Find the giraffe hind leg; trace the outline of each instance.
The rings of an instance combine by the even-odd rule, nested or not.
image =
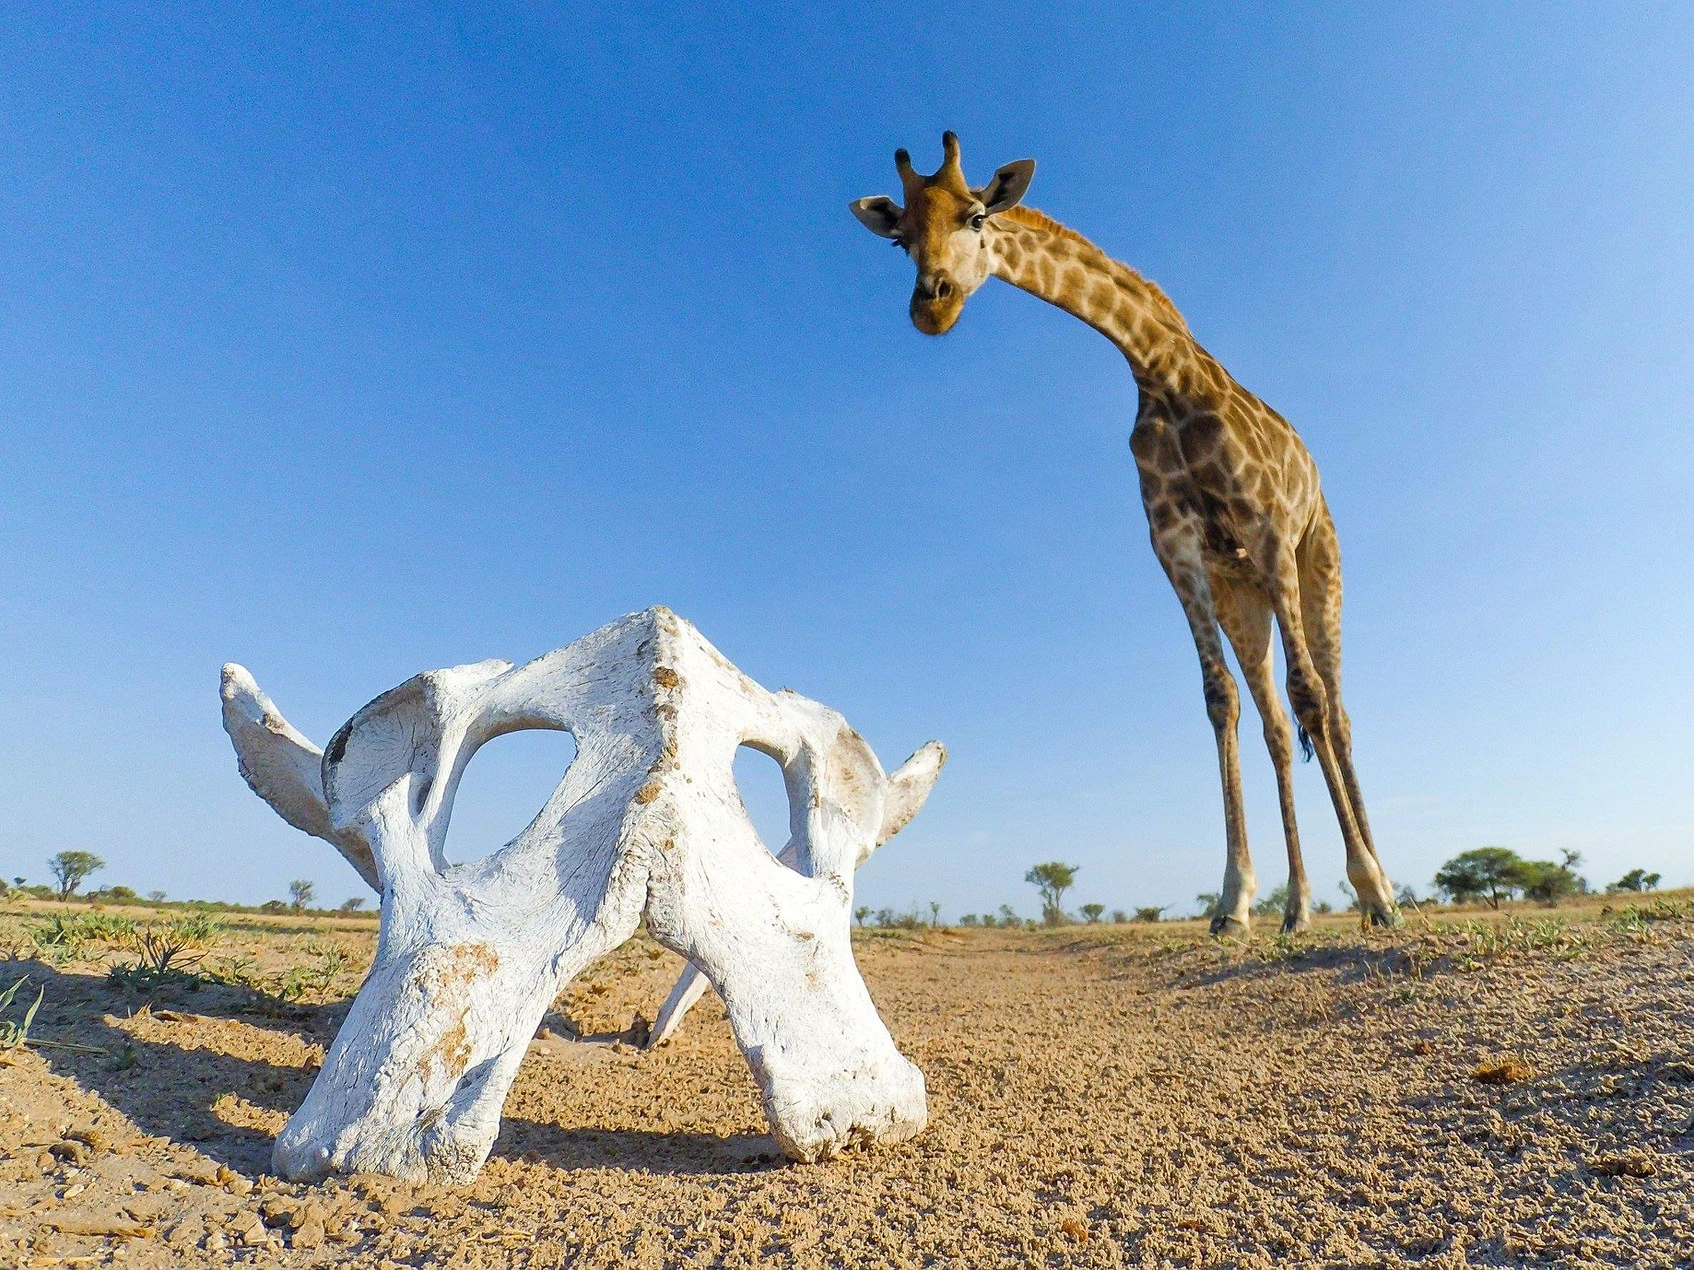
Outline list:
[[[1308,644],[1315,669],[1324,684],[1330,708],[1330,728],[1337,761],[1361,837],[1381,868],[1354,764],[1350,720],[1343,703],[1341,678],[1342,662],[1342,582],[1338,539],[1328,510],[1325,506],[1301,543],[1296,556],[1300,577],[1302,614]]]
[[[1355,807],[1356,777],[1349,781],[1340,757],[1351,750],[1340,742],[1345,736],[1345,717],[1331,694],[1330,681],[1320,674],[1304,617],[1333,611],[1336,630],[1339,623],[1340,577],[1338,552],[1334,553],[1333,568],[1323,567],[1321,552],[1306,556],[1308,568],[1296,562],[1305,552],[1285,547],[1278,551],[1273,601],[1287,662],[1289,698],[1297,718],[1310,736],[1327,785],[1346,848],[1347,873],[1358,897],[1361,914],[1375,925],[1394,925],[1398,920],[1392,893]],[[1331,646],[1320,638],[1320,647],[1329,652]],[[1338,672],[1333,682],[1339,688]]]

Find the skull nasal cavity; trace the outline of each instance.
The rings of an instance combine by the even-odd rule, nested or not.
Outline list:
[[[445,853],[451,863],[464,863],[496,852],[523,831],[547,802],[577,755],[574,738],[566,731],[529,729],[505,734],[489,741],[474,754],[455,794]]]

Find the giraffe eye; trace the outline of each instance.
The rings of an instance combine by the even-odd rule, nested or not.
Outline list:
[[[981,231],[985,223],[985,213],[980,212],[973,215],[970,219],[969,223],[971,228],[976,231]]]

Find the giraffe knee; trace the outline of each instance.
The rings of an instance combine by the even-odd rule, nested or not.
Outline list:
[[[1329,711],[1325,693],[1321,684],[1295,675],[1290,679],[1289,686],[1290,704],[1301,727],[1313,739],[1326,737],[1329,724]]]
[[[1226,674],[1207,674],[1205,684],[1205,694],[1208,716],[1216,730],[1234,730],[1239,718],[1239,693],[1231,677]]]

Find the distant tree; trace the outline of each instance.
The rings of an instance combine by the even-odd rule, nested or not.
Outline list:
[[[1092,924],[1098,923],[1105,911],[1104,905],[1096,903],[1081,905],[1080,910],[1087,923]]]
[[[148,898],[150,902],[157,904],[164,903],[167,898],[167,893],[163,890],[153,890],[148,893]]]
[[[1637,868],[1631,870],[1616,882],[1607,886],[1606,893],[1643,892],[1655,890],[1661,880],[1661,873],[1647,873],[1643,869]]]
[[[977,915],[973,913],[965,913],[960,920],[960,925],[968,927],[974,927],[978,925],[979,919]]]
[[[1415,888],[1408,883],[1399,887],[1395,892],[1396,903],[1403,907],[1416,907],[1418,898]]]
[[[54,856],[49,860],[50,870],[57,881],[57,897],[61,900],[68,900],[82,882],[93,873],[105,867],[105,860],[87,851],[63,851]]]
[[[290,906],[296,912],[304,911],[312,902],[315,897],[315,886],[310,880],[302,879],[296,879],[289,884]]]
[[[1526,897],[1548,905],[1556,905],[1562,898],[1587,892],[1587,883],[1573,870],[1580,861],[1580,853],[1566,850],[1562,864],[1545,861],[1522,861],[1516,873],[1516,881]]]
[[[853,916],[856,922],[859,926],[863,927],[872,913],[872,909],[868,906],[861,905],[854,910]]]
[[[1275,888],[1262,899],[1251,906],[1252,915],[1261,917],[1269,917],[1282,914],[1287,906],[1288,890],[1286,883]]]
[[[1333,912],[1333,907],[1328,901],[1318,901],[1313,904],[1313,913],[1326,914]]]
[[[1359,907],[1357,896],[1347,881],[1343,879],[1339,884],[1339,889],[1348,901],[1347,911],[1357,911]]]
[[[272,899],[264,902],[259,906],[260,911],[268,913],[282,913],[288,911],[289,906],[285,901],[278,899]]]
[[[12,879],[13,885],[21,889],[27,886],[27,879],[21,875]]]
[[[939,902],[931,901],[929,906],[931,910],[931,924],[932,928],[940,928],[939,916],[941,905]]]
[[[1167,906],[1143,906],[1135,909],[1135,921],[1140,922],[1158,922],[1162,920],[1162,914]]]
[[[351,915],[362,909],[365,903],[364,897],[357,896],[346,899],[340,906],[337,911],[343,914]]]
[[[1435,885],[1455,902],[1461,903],[1486,898],[1494,909],[1498,909],[1502,899],[1507,899],[1522,888],[1524,863],[1511,849],[1499,847],[1481,847],[1464,852],[1448,861],[1435,875]]]
[[[1111,919],[1114,924],[1123,924],[1129,921],[1129,917],[1125,910],[1119,909],[1113,909],[1111,915]]]
[[[1002,904],[999,908],[999,925],[1008,929],[1022,925],[1022,921],[1009,904]]]
[[[1043,922],[1049,925],[1063,924],[1065,918],[1062,903],[1064,892],[1073,885],[1079,866],[1065,864],[1057,860],[1034,865],[1026,874],[1025,881],[1036,886],[1041,897]]]
[[[1209,918],[1213,916],[1220,900],[1220,895],[1216,893],[1198,893],[1195,901],[1201,905],[1201,911],[1198,916],[1202,918]]]

